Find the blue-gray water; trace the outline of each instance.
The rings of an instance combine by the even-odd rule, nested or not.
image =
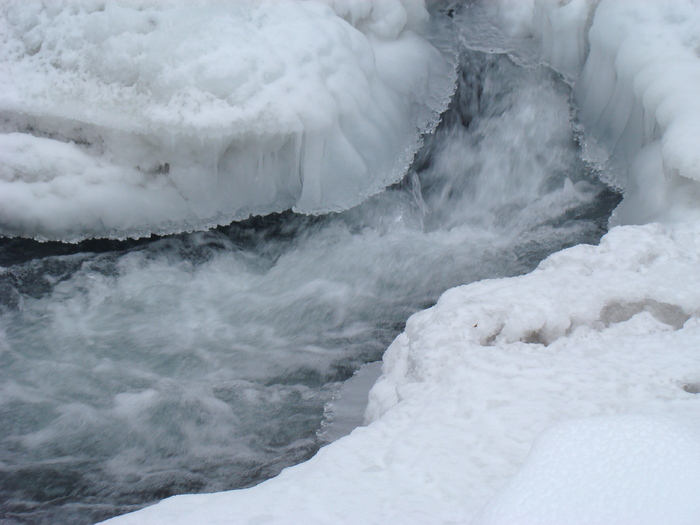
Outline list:
[[[580,242],[595,243],[606,230],[607,218],[620,197],[597,181],[596,171],[582,161],[572,129],[568,87],[547,69],[524,70],[505,57],[465,51],[461,55],[458,91],[436,134],[428,136],[405,180],[350,211],[313,218],[288,213],[249,220],[207,232],[131,242],[91,241],[69,246],[0,238],[0,519],[7,523],[87,523],[132,510],[172,494],[230,489],[255,484],[312,455],[322,443],[317,434],[323,423],[324,407],[338,387],[363,363],[379,359],[411,313],[431,305],[446,288],[484,278],[515,275],[531,270],[547,254]]]

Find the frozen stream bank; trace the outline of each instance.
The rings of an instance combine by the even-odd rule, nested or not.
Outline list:
[[[501,56],[464,53],[457,102],[426,145],[405,182],[342,214],[311,218],[289,214],[256,220],[213,231],[132,244],[34,245],[18,240],[3,242],[3,456],[2,485],[5,516],[18,519],[91,521],[179,492],[224,490],[253,484],[316,452],[325,405],[339,384],[364,362],[378,359],[410,314],[433,303],[442,291],[459,283],[529,271],[547,254],[576,242],[595,242],[617,197],[595,180],[595,174],[580,158],[571,129],[567,87],[544,69],[525,71]]]

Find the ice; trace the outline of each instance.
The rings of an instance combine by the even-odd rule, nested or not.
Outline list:
[[[419,132],[433,127],[453,89],[454,79],[450,53],[438,51],[428,40],[427,12],[422,2],[411,0],[348,2],[285,1],[247,2],[122,1],[44,2],[5,1],[0,9],[0,148],[3,168],[0,172],[0,230],[4,235],[73,241],[93,237],[124,238],[202,229],[258,214],[294,208],[307,214],[348,209],[402,177],[419,145]]]
[[[696,144],[700,128],[700,98],[696,89],[700,79],[700,62],[697,56],[697,29],[700,19],[697,4],[689,0],[671,2],[620,0],[590,0],[518,2],[515,9],[510,0],[502,0],[495,2],[479,2],[464,9],[461,16],[466,25],[462,32],[469,46],[480,49],[487,47],[507,52],[525,65],[542,61],[550,65],[574,86],[574,101],[578,109],[578,117],[585,131],[584,140],[588,158],[605,169],[607,182],[625,190],[625,198],[612,220],[616,224],[642,224],[653,220],[672,221],[697,219],[700,200],[700,160]],[[497,36],[473,28],[474,22],[499,28],[503,33]]]
[[[692,145],[700,130],[697,123],[700,112],[696,86],[700,80],[700,62],[695,51],[700,13],[692,2],[602,2],[596,11],[589,37],[591,50],[578,82],[578,98],[583,121],[600,145],[611,155],[611,162],[629,166],[628,177],[629,192],[617,215],[620,223],[639,223],[651,220],[680,220],[687,215],[697,219],[697,183],[700,179],[700,160],[697,147]],[[652,174],[636,159],[640,154],[649,157],[649,151],[656,151],[658,169]],[[650,149],[657,142],[661,148]],[[646,147],[646,153],[639,152]]]
[[[543,59],[575,84],[574,99],[578,107],[592,159],[607,163],[612,173],[610,182],[626,189],[626,196],[614,219],[617,224],[639,224],[655,220],[694,220],[698,218],[700,159],[697,138],[700,133],[700,100],[697,89],[700,79],[700,63],[697,52],[700,12],[696,2],[689,0],[674,2],[615,0],[576,0],[569,2],[550,0],[536,0],[532,6],[530,29],[526,30],[527,11],[522,6],[517,22],[498,15],[494,24],[518,28],[518,34],[530,35],[537,42]]]
[[[324,407],[324,423],[318,434],[324,443],[330,443],[349,434],[356,428],[362,426],[364,422],[364,413],[368,399],[367,393],[379,377],[381,373],[381,361],[364,364],[352,377],[344,382],[342,387]]]

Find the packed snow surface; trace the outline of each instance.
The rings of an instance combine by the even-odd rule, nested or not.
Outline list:
[[[600,1],[506,0],[476,7],[502,32],[489,49],[510,54],[514,61],[532,66],[532,60],[548,63],[572,83],[587,152],[608,173],[610,182],[626,187],[626,198],[615,219],[621,223],[661,220],[665,223],[616,227],[596,246],[581,245],[552,255],[533,272],[521,277],[482,281],[447,291],[433,308],[415,314],[384,356],[383,374],[371,391],[365,426],[322,450],[313,458],[252,489],[217,494],[174,497],[139,512],[114,519],[113,523],[290,523],[329,523],[624,524],[695,524],[700,518],[700,360],[700,230],[697,183],[700,179],[699,30],[700,9],[696,1],[604,0]],[[466,32],[465,44],[488,49],[489,32]]]
[[[293,209],[309,214],[350,208],[403,176],[419,144],[419,132],[433,128],[454,86],[453,63],[428,41],[427,11],[421,0],[311,1],[284,0],[259,2],[87,0],[62,2],[11,0],[0,5],[0,234],[69,241],[95,237],[124,238],[202,229],[258,214]]]
[[[700,514],[700,502],[697,497],[700,486],[700,442],[698,428],[681,421],[663,417],[617,416],[568,421],[546,431],[534,441],[533,448],[521,470],[507,485],[480,513],[473,525],[501,525],[516,523],[526,525],[545,525],[569,523],[672,524],[695,524]],[[613,505],[609,503],[613,498],[621,503]]]

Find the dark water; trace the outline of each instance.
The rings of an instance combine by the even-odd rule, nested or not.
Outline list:
[[[309,217],[287,213],[249,220],[207,232],[126,242],[90,241],[75,245],[0,239],[0,518],[6,523],[89,523],[138,508],[172,494],[230,489],[253,485],[314,454],[323,441],[317,434],[323,423],[324,407],[342,382],[363,363],[379,359],[410,314],[433,304],[444,289],[483,278],[515,275],[530,271],[547,254],[578,243],[596,243],[606,230],[607,218],[621,197],[598,182],[596,170],[582,161],[572,128],[568,87],[547,69],[522,70],[505,57],[464,51],[460,59],[459,88],[437,132],[428,137],[405,180],[356,208],[340,214]]]

